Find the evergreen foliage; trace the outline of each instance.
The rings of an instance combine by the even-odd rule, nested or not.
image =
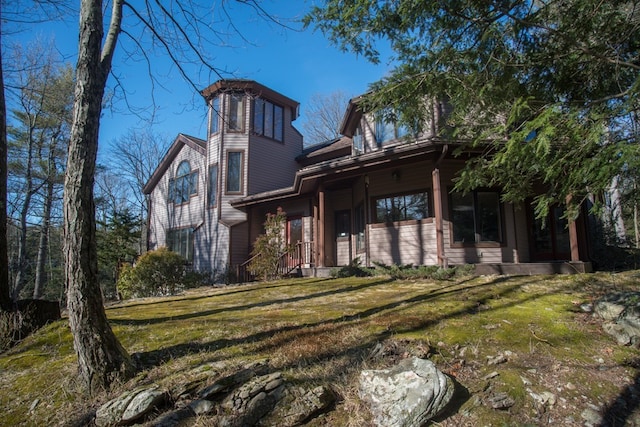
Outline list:
[[[329,0],[322,6],[314,7],[304,21],[321,29],[337,46],[377,62],[381,59],[377,47],[382,41],[390,43],[397,66],[389,75],[371,86],[371,92],[362,98],[362,108],[368,112],[391,106],[399,121],[412,126],[425,126],[427,100],[436,98],[454,108],[446,117],[445,136],[461,144],[459,152],[469,148],[481,149],[481,156],[468,164],[456,183],[458,191],[488,186],[502,187],[505,201],[515,202],[536,195],[536,214],[542,218],[553,203],[567,204],[570,217],[577,214],[576,206],[590,195],[606,192],[615,177],[626,175],[638,157],[637,131],[632,125],[638,110],[638,93],[640,89],[640,40],[638,29],[640,6],[637,1],[618,1],[574,0],[559,2],[538,2],[527,0],[477,2],[473,0],[439,2],[407,0],[375,2]]]

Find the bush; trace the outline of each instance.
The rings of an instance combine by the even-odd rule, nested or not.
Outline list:
[[[196,273],[188,272],[186,266],[186,260],[178,254],[164,247],[148,252],[140,256],[134,266],[125,265],[121,268],[117,286],[121,298],[126,299],[136,297],[140,297],[174,295],[186,288],[199,285],[200,276]]]
[[[349,265],[343,267],[335,268],[331,269],[330,275],[334,278],[359,277],[363,277],[372,276],[371,270],[365,267],[361,266],[361,259],[357,258],[350,261]]]
[[[419,266],[415,267],[412,265],[393,265],[389,266],[385,264],[373,262],[376,267],[376,272],[382,274],[387,275],[394,279],[401,279],[408,280],[417,279],[448,280],[457,277],[466,276],[473,273],[473,265],[465,265],[446,268],[438,266]]]

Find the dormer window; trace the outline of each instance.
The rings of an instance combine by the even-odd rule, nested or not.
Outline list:
[[[256,98],[254,101],[253,128],[254,133],[256,134],[282,142],[283,140],[284,128],[284,108],[261,98]]]
[[[244,95],[240,93],[230,94],[229,102],[228,127],[229,131],[238,132],[242,132],[244,129]]]
[[[180,204],[187,203],[191,195],[197,194],[197,186],[198,172],[197,170],[192,172],[190,166],[189,162],[185,160],[180,163],[177,168],[175,177],[169,179],[169,201],[175,204]]]
[[[376,134],[376,142],[380,145],[388,141],[399,139],[409,134],[409,130],[406,126],[398,124],[397,121],[392,119],[394,115],[389,113],[389,111],[383,111],[376,115],[376,124],[375,128]]]

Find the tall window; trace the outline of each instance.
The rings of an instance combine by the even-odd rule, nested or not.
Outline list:
[[[406,126],[398,124],[396,120],[392,120],[389,111],[383,111],[377,114],[375,130],[376,134],[376,142],[381,145],[385,142],[401,138],[409,134],[409,130]]]
[[[466,194],[454,192],[450,197],[451,213],[453,232],[453,239],[454,243],[463,243],[502,242],[502,222],[499,195],[497,192],[485,191],[474,191]]]
[[[364,202],[355,207],[354,215],[356,240],[356,252],[360,252],[365,250],[365,213]]]
[[[379,198],[375,200],[376,218],[376,223],[387,223],[399,221],[414,220],[419,220],[429,217],[429,199],[427,191],[418,193],[406,194]]]
[[[210,121],[209,134],[216,134],[219,130],[220,106],[220,98],[216,97],[211,100],[210,115]]]
[[[355,155],[358,155],[364,153],[364,141],[361,128],[362,127],[358,126],[352,138],[353,144],[353,150]]]
[[[183,228],[179,229],[167,230],[166,244],[168,249],[179,254],[187,260],[189,261],[193,261],[193,228]]]
[[[228,129],[231,131],[235,131],[242,132],[244,129],[244,104],[243,100],[244,98],[243,94],[231,94],[229,100],[229,110]]]
[[[197,194],[198,170],[192,172],[190,166],[189,162],[185,160],[180,163],[177,168],[175,177],[169,180],[169,201],[175,204],[180,204],[187,203],[191,195]]]
[[[229,151],[227,154],[227,165],[226,188],[226,193],[242,193],[243,152],[239,151]]]
[[[208,205],[211,207],[215,207],[217,204],[217,197],[218,175],[218,164],[213,164],[209,166],[209,172],[208,195]]]
[[[254,102],[253,130],[257,134],[283,142],[284,124],[284,109],[280,106],[257,97]]]
[[[348,237],[351,232],[350,220],[351,216],[349,210],[342,210],[335,213],[335,230],[337,238],[344,237]]]

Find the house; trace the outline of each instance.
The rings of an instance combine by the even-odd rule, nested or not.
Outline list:
[[[149,197],[149,249],[166,246],[186,257],[196,270],[221,275],[247,263],[255,237],[262,233],[265,215],[281,208],[287,213],[286,239],[298,248],[290,262],[305,274],[316,275],[328,267],[343,266],[358,258],[365,266],[377,262],[386,264],[441,265],[475,264],[479,273],[525,273],[586,271],[590,269],[587,226],[581,217],[567,225],[560,207],[552,210],[546,224],[534,218],[530,203],[515,206],[501,201],[499,189],[487,188],[465,194],[453,192],[453,179],[468,157],[451,155],[456,143],[439,137],[438,117],[446,113],[444,104],[434,103],[429,127],[417,137],[401,126],[385,121],[382,115],[362,113],[355,99],[347,106],[339,138],[313,147],[303,147],[303,136],[292,126],[298,115],[299,103],[252,80],[220,80],[201,92],[210,109],[207,140],[184,135],[178,136],[144,188]]]

